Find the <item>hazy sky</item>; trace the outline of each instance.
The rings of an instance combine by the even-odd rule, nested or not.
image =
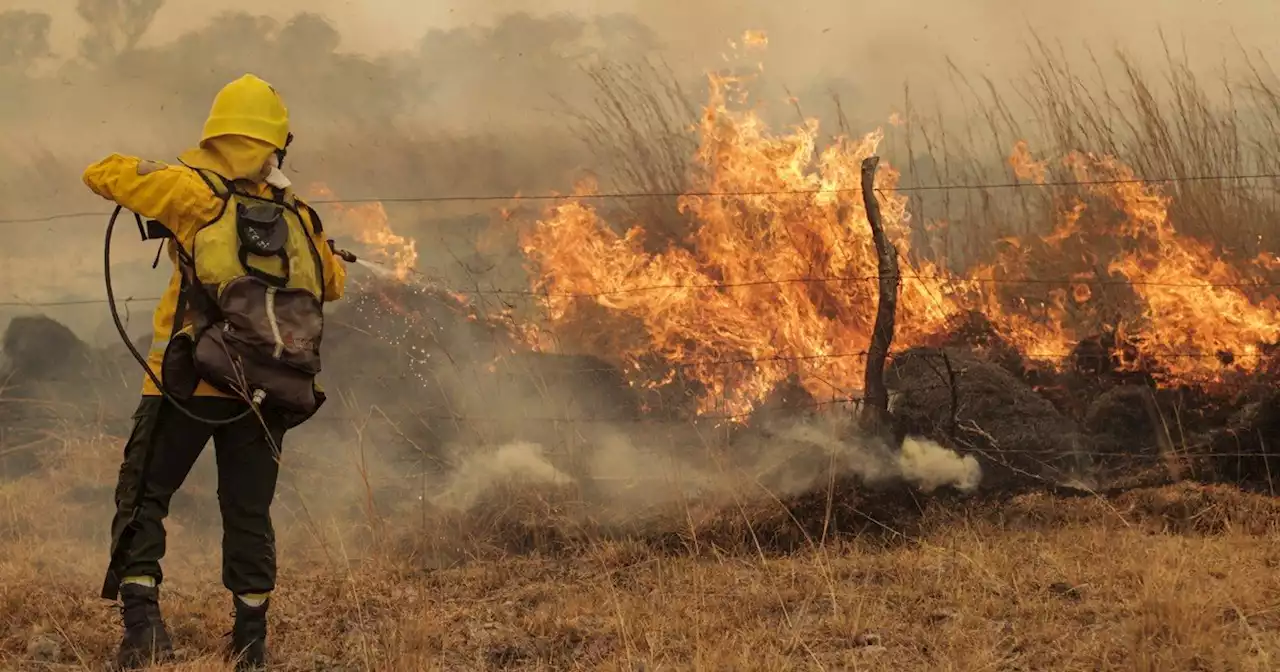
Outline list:
[[[463,26],[515,11],[592,13],[627,12],[642,16],[669,45],[672,59],[695,67],[717,58],[727,38],[749,28],[767,29],[771,36],[769,66],[798,76],[875,69],[886,75],[924,75],[936,70],[939,55],[948,55],[965,65],[1000,71],[1017,59],[1028,26],[1071,47],[1085,42],[1104,49],[1119,41],[1140,54],[1153,52],[1160,27],[1174,40],[1186,39],[1190,50],[1214,61],[1236,34],[1245,45],[1275,54],[1280,25],[1280,3],[1275,0],[884,0],[790,0],[474,0],[470,2],[411,2],[402,0],[227,0],[217,3],[167,1],[147,41],[161,41],[204,22],[220,11],[242,9],[284,17],[303,10],[326,13],[344,34],[344,48],[365,52],[410,47],[427,29]],[[0,0],[0,7],[39,9],[55,13],[58,48],[70,52],[74,44],[73,0]]]
[[[427,31],[487,23],[509,12],[598,14],[618,12],[637,14],[665,44],[667,60],[687,73],[719,67],[728,40],[748,29],[765,29],[771,41],[763,60],[773,80],[799,90],[837,80],[857,93],[845,101],[888,115],[888,102],[901,100],[902,85],[909,81],[916,92],[928,91],[945,72],[945,57],[953,58],[967,73],[984,71],[996,78],[1024,74],[1023,47],[1031,29],[1076,51],[1086,44],[1102,52],[1121,45],[1143,60],[1161,59],[1158,30],[1162,29],[1173,43],[1184,44],[1197,66],[1213,69],[1234,52],[1234,39],[1280,64],[1280,0],[877,0],[481,0],[461,1],[358,0],[224,0],[218,3],[168,0],[143,44],[166,43],[224,11],[242,10],[285,18],[303,10],[324,13],[343,35],[343,49],[367,53],[411,48]],[[75,0],[0,0],[0,9],[42,10],[54,14],[54,47],[63,56],[74,55],[81,24],[74,12]],[[76,292],[97,296],[99,259],[86,251],[82,269],[67,272],[77,274]],[[106,136],[95,125],[57,134],[57,140],[80,142],[80,136],[123,143],[117,135]],[[59,224],[58,232],[91,225],[94,234],[83,239],[85,250],[96,246],[100,223],[75,220]],[[72,288],[25,287],[9,291],[37,298]],[[458,109],[484,110],[477,97],[461,97]],[[68,183],[67,190],[77,198],[87,199],[79,184]],[[40,210],[81,207],[72,199]],[[53,225],[33,232],[56,241]],[[121,255],[147,252],[122,246]],[[2,261],[12,272],[18,262]],[[945,104],[950,90],[940,89]],[[483,94],[484,80],[474,84]]]

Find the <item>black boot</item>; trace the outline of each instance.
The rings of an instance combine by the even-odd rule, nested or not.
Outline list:
[[[231,656],[236,662],[235,668],[237,672],[259,671],[266,669],[266,646],[268,601],[257,607],[249,606],[237,597],[233,597],[235,619],[232,634],[232,645]]]
[[[124,634],[117,655],[117,665],[119,669],[137,669],[154,664],[167,662],[173,659],[173,647],[161,615],[158,598],[159,588],[127,583],[120,587],[120,594],[123,605]]]

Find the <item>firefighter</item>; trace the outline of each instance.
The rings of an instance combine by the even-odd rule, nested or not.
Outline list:
[[[347,275],[315,211],[295,195],[281,168],[292,137],[286,105],[273,87],[254,75],[245,75],[226,85],[216,96],[199,144],[171,164],[114,154],[88,167],[82,179],[94,193],[151,220],[150,237],[162,237],[175,269],[153,317],[153,336],[141,398],[119,472],[110,561],[102,597],[122,602],[124,631],[115,662],[126,670],[173,658],[173,647],[158,605],[166,518],[171,501],[209,439],[215,444],[222,526],[222,583],[232,594],[234,621],[229,652],[240,670],[262,669],[266,663],[267,610],[276,581],[276,550],[270,510],[275,492],[284,433],[313,416],[325,399],[316,378],[323,325],[322,304],[342,298]]]

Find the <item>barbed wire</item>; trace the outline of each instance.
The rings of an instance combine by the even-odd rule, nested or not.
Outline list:
[[[740,288],[794,284],[833,284],[859,282],[877,282],[882,278],[878,275],[858,276],[789,278],[717,283],[660,284],[591,292],[555,292],[532,290],[514,290],[474,286],[466,287],[449,286],[427,278],[428,285],[404,284],[405,288],[435,290],[467,296],[520,296],[534,298],[595,298],[653,291],[667,291]],[[899,276],[900,280],[927,283],[941,283],[954,287],[966,284],[1009,286],[1016,285],[1060,285],[1098,287],[1142,287],[1196,289],[1206,290],[1223,288],[1240,289],[1280,289],[1280,282],[1263,281],[1241,282],[1188,282],[1071,278],[969,278],[957,276],[929,275]],[[0,301],[0,307],[28,307],[37,308],[105,304],[108,300],[87,298],[45,301],[21,300]],[[163,296],[118,298],[118,303],[160,302]]]
[[[702,361],[660,362],[649,367],[656,373],[735,366],[747,368],[773,364],[794,364],[817,363],[848,359],[865,359],[869,353],[863,352],[790,356],[783,355],[754,358],[738,358]],[[505,379],[518,378],[539,379],[548,375],[613,374],[626,375],[626,368],[603,362],[596,366],[557,366],[551,371],[506,371],[500,375],[495,370],[488,373]],[[1259,362],[1268,359],[1280,359],[1280,351],[1273,353],[1231,354],[1232,363],[1224,362],[1221,354],[1198,352],[1143,353],[1143,357],[1155,361],[1199,359],[1219,361],[1225,368],[1241,361]],[[1240,376],[1215,381],[1179,380],[1176,373],[1169,384],[1210,389],[1245,391],[1265,382],[1260,371],[1239,371]],[[1055,364],[1061,367],[1073,358],[1087,361],[1109,359],[1116,353],[1109,350],[1102,353],[1061,352],[1051,353],[1024,352],[1015,349],[1010,352],[1019,356],[1028,364]],[[363,372],[342,373],[339,378],[344,381],[407,381],[413,379],[425,382],[415,371],[402,371],[393,375]],[[1136,368],[1136,361],[1133,368],[1118,367],[1104,372],[1076,371],[1077,375],[1093,376],[1100,380],[1114,380],[1117,375],[1161,372]],[[84,376],[54,376],[35,379],[29,382],[39,385],[81,385],[90,380]],[[915,346],[907,346],[902,349],[888,353],[887,358],[894,361],[910,356],[926,356]],[[890,394],[902,394],[935,388],[929,387],[919,389],[896,386],[890,383]],[[488,370],[496,361],[473,361],[461,362],[480,370]],[[825,385],[840,393],[849,388],[824,381]],[[557,354],[530,350],[519,354],[526,356]],[[1004,369],[999,362],[983,359],[984,364]],[[966,372],[965,364],[955,363],[958,375]],[[459,367],[460,361],[455,357],[450,360],[450,366]],[[16,400],[0,396],[0,402],[11,402]],[[644,387],[640,390],[659,391],[657,387]],[[848,397],[847,402],[857,401],[862,397]],[[133,381],[132,372],[124,380]],[[415,364],[426,364],[426,360],[418,360]]]
[[[417,204],[467,202],[522,202],[625,200],[656,198],[740,198],[774,196],[798,196],[828,194],[854,194],[863,192],[861,186],[830,189],[759,190],[731,192],[694,191],[684,192],[618,192],[579,194],[513,194],[367,197],[302,199],[313,205],[353,205],[379,203]],[[1123,185],[1128,184],[1166,184],[1280,179],[1280,173],[1256,173],[1236,175],[1207,175],[1121,178],[1098,180],[1072,180],[1033,182],[1016,181],[970,184],[897,186],[891,189],[875,188],[876,193],[914,193],[948,191],[980,191],[1035,188],[1056,188]],[[80,211],[29,217],[0,218],[0,225],[52,223],[59,220],[96,217],[107,218],[110,212]]]
[[[749,358],[749,357],[700,361],[662,362],[651,366],[656,370],[678,370],[735,366],[751,367],[768,364],[794,364],[852,359],[864,359],[870,354],[866,351],[847,353],[798,355],[780,355]],[[1089,360],[1107,358],[1114,354],[1112,349],[1099,353],[1073,351],[1065,352],[1025,352],[1011,347],[1010,352],[1026,359],[1044,363],[1063,363],[1072,358]],[[1138,353],[1140,357],[1157,360],[1176,359],[1200,359],[1221,361],[1225,355],[1221,353],[1182,351]],[[554,371],[567,374],[625,372],[621,366],[605,366],[578,368],[558,367]],[[1258,360],[1274,358],[1280,359],[1280,348],[1274,353],[1262,352],[1251,354],[1226,353],[1228,358],[1236,360]],[[359,379],[385,379],[390,378],[405,379],[417,376],[407,372],[395,376],[360,374],[345,377]],[[920,346],[914,345],[898,346],[899,350],[888,352],[887,357],[892,360],[901,358]],[[523,353],[529,355],[549,354],[531,350]]]
[[[731,197],[805,195],[832,193],[861,192],[861,186],[840,189],[786,190],[744,192],[646,192],[591,194],[512,195],[317,199],[309,201],[317,205],[336,205],[378,202],[393,203],[419,203],[465,201],[510,201],[588,200],[665,197]],[[642,292],[740,288],[792,284],[823,284],[880,281],[881,275],[852,277],[807,277],[715,283],[660,284],[592,292],[556,292],[473,287],[455,288],[438,285],[430,288],[471,296],[523,296],[541,298],[592,298]],[[1159,287],[1207,290],[1217,288],[1276,288],[1280,283],[1256,281],[1231,283],[1142,281],[1077,278],[973,278],[915,275],[899,277],[903,281],[936,282],[955,286],[963,283],[995,285],[1039,285]],[[1088,186],[1145,183],[1166,183],[1264,179],[1278,179],[1280,174],[1267,173],[1248,175],[1220,175],[1031,183],[1021,182],[962,185],[909,186],[876,192],[900,192],[958,190],[985,190],[1007,188]],[[865,352],[748,358],[703,362],[696,361],[666,364],[666,368],[675,370],[733,365],[757,366],[770,363],[793,363],[867,357]],[[107,299],[68,299],[51,301],[0,301],[0,307],[47,308],[106,304]],[[1196,352],[1144,352],[1144,356],[1160,359],[1225,359],[1222,353]],[[23,219],[0,219],[0,224],[31,223],[67,218],[97,216],[106,214],[82,212]],[[1101,357],[1092,353],[1019,353],[1023,358],[1043,362],[1066,359],[1074,356]],[[121,304],[159,302],[163,296],[122,298]],[[1226,353],[1231,360],[1256,359],[1271,356],[1266,354]],[[582,373],[618,371],[615,367],[561,371],[565,373]]]
[[[466,426],[542,424],[559,425],[607,425],[642,424],[668,428],[698,423],[735,421],[784,412],[815,410],[826,407],[856,405],[865,402],[860,396],[789,404],[784,407],[759,407],[747,412],[728,414],[706,414],[683,417],[659,414],[638,414],[607,416],[568,415],[558,416],[523,415],[493,416],[452,413],[429,413],[416,410],[401,414],[318,414],[309,420],[305,426],[342,426],[363,427],[384,424],[396,428],[397,421],[448,422]],[[1075,454],[1107,458],[1156,459],[1161,455],[1146,451],[1103,451],[1084,449],[1069,451],[1053,448],[1037,449],[1011,448],[995,446],[980,452],[1001,455],[1030,455],[1068,458]],[[133,416],[120,414],[81,413],[77,414],[29,417],[28,421],[73,422],[91,420],[98,423],[123,425],[134,421]],[[1174,456],[1192,458],[1267,458],[1280,458],[1280,453],[1266,452],[1215,452],[1209,444],[1204,444],[1199,450],[1177,449],[1169,453]],[[932,384],[900,391],[907,394],[949,388],[949,384]],[[49,432],[49,428],[41,429],[29,428],[31,432]],[[801,420],[797,417],[777,416],[790,420]],[[403,437],[405,433],[397,428],[395,432]],[[296,432],[305,433],[305,428],[299,428]],[[34,447],[34,443],[28,442],[25,446]]]
[[[607,417],[575,416],[546,416],[515,414],[508,416],[476,416],[452,414],[435,414],[416,412],[412,414],[415,419],[425,420],[466,422],[496,424],[501,423],[522,423],[526,422],[580,424],[635,423],[650,423],[672,418],[659,414],[618,415]],[[787,410],[802,410],[863,403],[864,399],[859,396],[850,396],[788,404]],[[676,419],[681,421],[712,422],[745,419],[763,411],[759,407],[750,411],[728,414],[701,414]],[[82,413],[80,417],[92,417],[115,422],[131,421],[133,416],[104,416],[94,413]],[[326,418],[330,421],[350,421],[366,416],[328,416],[316,415],[312,420]],[[35,405],[75,405],[70,402],[45,402],[41,400],[25,399],[20,401]],[[920,387],[909,391],[925,391],[942,388],[946,385],[934,384]],[[0,401],[16,401],[1,397]],[[74,418],[62,418],[69,421]]]
[[[450,423],[475,428],[486,425],[525,426],[531,423],[550,425],[647,425],[657,428],[670,428],[700,423],[738,422],[760,417],[799,420],[795,415],[782,415],[834,407],[858,406],[866,402],[865,396],[858,394],[844,394],[833,398],[771,403],[761,400],[749,402],[750,410],[734,413],[710,413],[692,414],[686,409],[675,408],[673,412],[642,407],[621,408],[616,414],[586,415],[545,415],[514,413],[507,415],[475,415],[453,412],[437,412],[433,409],[380,407],[377,414],[323,413],[312,418],[307,425],[364,427],[379,424],[378,415],[401,436],[407,438],[396,422],[406,421]],[[81,422],[86,420],[123,425],[133,420],[132,416],[104,413],[100,401],[95,412],[84,405],[87,400],[65,401],[0,396],[0,402],[50,409],[49,413],[26,417],[17,421]],[[1184,457],[1209,459],[1280,458],[1280,453],[1252,452],[1218,452],[1206,443],[1201,450],[1177,450],[1173,454]],[[943,390],[952,390],[961,384],[957,379],[913,386],[891,386],[889,392],[894,397]],[[1050,449],[1024,449],[993,447],[984,452],[1000,455],[1028,455],[1070,457],[1074,452]],[[1137,451],[1099,451],[1084,449],[1075,453],[1102,458],[1154,458],[1159,456]],[[812,355],[805,359],[865,356],[864,352],[836,355]],[[53,409],[85,409],[78,412],[63,414]],[[32,432],[49,432],[48,428],[26,428]],[[728,363],[759,361],[743,359],[722,361]],[[11,431],[22,431],[22,427],[11,422]],[[424,425],[426,432],[433,431],[430,425]]]
[[[703,283],[652,285],[593,292],[549,292],[533,290],[473,289],[448,289],[461,294],[571,298],[595,298],[651,291],[697,289],[728,289],[758,286],[775,286],[789,284],[830,284],[880,281],[881,276],[818,277],[774,279],[720,283]],[[942,276],[899,276],[900,280],[946,283],[954,286],[966,283],[1001,285],[1046,285],[1137,286],[1200,289],[1223,288],[1271,288],[1280,287],[1280,283],[1268,282],[1210,283],[1109,280],[1085,280],[1072,278],[1052,279],[1032,279],[969,278]]]
[[[108,299],[85,299],[42,301],[26,301],[20,300],[0,301],[0,307],[21,307],[42,308],[72,306],[99,305],[108,303]],[[141,298],[117,298],[117,304],[153,302],[159,302],[163,297],[143,297]]]
[[[457,201],[538,200],[588,200],[691,196],[698,197],[736,197],[861,192],[861,186],[844,188],[803,190],[767,190],[740,192],[629,192],[586,194],[507,195],[314,199],[308,202],[319,205],[341,205],[379,202],[388,203],[421,203]],[[466,288],[436,287],[443,290],[466,295],[519,296],[550,298],[593,298],[651,291],[668,291],[710,289],[726,289],[789,284],[827,284],[878,281],[880,276],[811,277],[753,280],[721,283],[663,284],[581,293],[470,287]],[[1154,287],[1199,289],[1220,288],[1276,288],[1280,283],[1261,281],[1230,283],[1137,281],[1069,278],[1053,279],[1021,278],[960,278],[948,276],[900,276],[901,280],[932,282],[1008,285],[1064,285]],[[875,190],[880,193],[951,190],[982,190],[1004,188],[1086,186],[1144,183],[1166,183],[1266,179],[1280,179],[1280,172],[1240,175],[1216,175],[1098,180],[994,183],[967,185],[919,185]],[[0,301],[0,307],[21,307],[42,308],[104,304],[106,299],[69,299],[49,301],[10,300]],[[38,223],[79,217],[106,216],[106,212],[72,212],[37,217],[0,219],[0,225]],[[120,303],[158,302],[162,297],[130,297]]]
[[[915,343],[897,346],[885,356],[893,361],[908,356],[917,356],[923,348],[969,347],[983,353],[1005,349],[1009,353],[1034,362],[1064,364],[1070,359],[1091,360],[1109,359],[1118,354],[1131,354],[1133,358],[1160,361],[1174,359],[1192,359],[1217,360],[1228,366],[1235,361],[1248,360],[1280,359],[1280,346],[1273,352],[1263,351],[1252,353],[1158,350],[1140,350],[1129,344],[1104,348],[1099,352],[1075,350],[1067,351],[1024,351],[1011,344],[1002,344],[1004,348],[958,343],[936,346]],[[772,364],[796,364],[866,358],[871,353],[863,351],[798,355],[772,355],[702,360],[685,354],[685,361],[671,362],[654,360],[649,366],[655,371],[665,371],[738,366],[753,367]],[[601,360],[602,366],[577,367],[557,366],[553,372],[567,374],[610,373],[626,374],[625,365],[612,365]],[[366,380],[402,380],[419,377],[413,371],[403,371],[394,375],[359,372],[343,375],[343,379]],[[529,349],[511,353],[515,356],[550,356],[598,358],[592,355],[552,352]],[[483,369],[495,365],[508,358],[461,360],[454,355],[448,359],[454,366],[460,362]],[[41,378],[38,382],[64,383],[83,382],[85,377],[72,378]],[[411,365],[426,365],[429,355],[410,358]],[[1128,370],[1120,367],[1117,372],[1122,373]]]
[[[416,420],[456,422],[463,425],[494,425],[525,422],[539,422],[547,424],[582,425],[648,424],[659,425],[689,424],[700,421],[714,422],[740,418],[736,416],[705,416],[680,419],[657,417],[632,418],[628,417],[609,418],[575,417],[494,417],[440,414],[428,415],[415,413],[403,420]],[[997,447],[985,448],[979,452],[995,455],[1027,455],[1043,457],[1071,458],[1076,455],[1099,458],[1159,459],[1163,456],[1152,451],[1102,451],[1083,448],[1073,452],[1054,448],[1036,449]],[[327,426],[364,426],[385,424],[395,426],[397,418],[359,415],[315,415],[303,426],[293,431],[297,434],[306,434],[306,427]],[[1280,453],[1263,451],[1253,452],[1226,452],[1214,451],[1207,444],[1196,450],[1181,448],[1168,452],[1170,457],[1212,459],[1280,459]],[[83,418],[52,417],[53,421],[71,422],[86,419],[99,423],[125,425],[135,421],[128,415],[100,415],[86,414]],[[38,443],[30,441],[17,448],[35,448]],[[64,436],[51,437],[47,440],[66,441]],[[843,401],[822,402],[826,405],[848,403]],[[962,447],[957,449],[962,455],[972,453]],[[396,431],[403,436],[406,432]]]

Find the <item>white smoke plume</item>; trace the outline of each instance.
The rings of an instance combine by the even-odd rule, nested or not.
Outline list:
[[[655,509],[701,499],[714,501],[752,491],[779,497],[792,496],[819,488],[831,478],[856,477],[877,486],[901,483],[928,493],[947,486],[969,493],[979,486],[983,474],[977,461],[926,439],[909,436],[900,448],[891,448],[880,442],[844,434],[851,424],[846,417],[792,422],[772,432],[750,433],[727,449],[727,459],[708,458],[702,446],[691,443],[658,448],[638,432],[631,434],[614,428],[587,437],[589,444],[572,457],[528,441],[514,441],[492,450],[473,446],[459,452],[467,455],[430,500],[434,506],[464,512],[501,488],[557,488],[570,485],[591,498],[594,506],[614,517],[638,516]]]

